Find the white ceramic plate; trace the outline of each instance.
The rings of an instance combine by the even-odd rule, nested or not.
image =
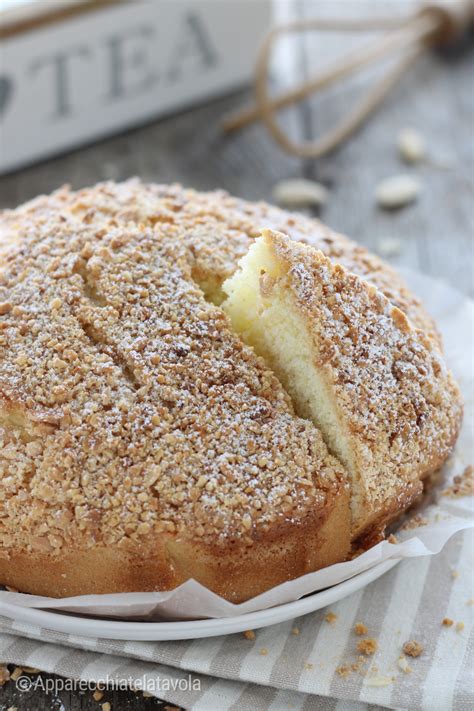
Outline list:
[[[85,617],[70,613],[61,613],[22,607],[4,602],[0,607],[0,613],[11,619],[70,634],[131,641],[156,641],[190,639],[216,636],[264,627],[303,615],[334,603],[374,581],[397,564],[400,560],[388,560],[339,584],[296,601],[264,610],[228,618],[187,621],[157,622],[136,622]]]

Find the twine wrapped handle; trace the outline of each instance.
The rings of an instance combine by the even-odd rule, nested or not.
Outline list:
[[[285,151],[302,158],[317,158],[333,150],[357,130],[364,121],[380,104],[389,91],[417,58],[426,48],[451,43],[464,34],[474,23],[474,0],[447,1],[423,6],[414,14],[405,19],[396,18],[318,19],[292,22],[273,28],[263,42],[258,55],[255,77],[255,89],[256,105],[240,111],[224,120],[222,126],[225,132],[232,132],[258,120],[262,120],[273,137]],[[268,93],[268,75],[269,63],[274,44],[282,35],[311,30],[328,31],[337,30],[343,32],[388,30],[387,34],[370,44],[350,53],[333,64],[330,68],[296,88],[271,99]],[[367,65],[397,51],[401,53],[401,58],[372,88],[354,108],[332,129],[316,140],[299,143],[294,141],[284,132],[275,119],[275,113],[280,109],[299,101]]]

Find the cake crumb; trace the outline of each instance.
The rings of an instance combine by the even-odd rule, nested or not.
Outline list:
[[[451,618],[445,617],[442,621],[442,625],[445,626],[449,627],[453,625],[454,623],[454,622]]]
[[[259,654],[263,656],[269,655],[268,654],[268,649],[266,647],[262,647],[259,651]]]
[[[352,670],[350,666],[346,665],[342,665],[337,668],[336,669],[336,673],[340,676],[344,678],[348,676],[352,673]]]
[[[403,524],[400,530],[411,530],[428,524],[428,520],[420,514],[416,514]]]
[[[101,705],[102,711],[111,711],[111,706],[110,702],[106,702]]]
[[[394,534],[390,534],[387,539],[389,543],[393,544],[397,544],[398,543],[398,539],[397,538]]]
[[[103,698],[103,691],[96,689],[93,693],[93,699],[98,702],[99,701]]]
[[[376,651],[378,647],[377,639],[372,638],[368,638],[358,642],[357,646],[357,650],[362,653],[368,656],[374,655]]]
[[[366,625],[361,622],[357,622],[354,627],[354,631],[356,634],[360,636],[365,635],[368,633],[368,629]]]
[[[335,623],[338,617],[334,612],[330,611],[325,615],[325,620],[331,625]]]
[[[461,621],[456,624],[456,631],[460,632],[464,630],[465,624],[464,626],[464,622]]]
[[[414,658],[419,656],[423,653],[424,649],[422,645],[418,641],[414,640],[410,640],[405,642],[403,646],[402,651],[407,655]]]
[[[298,636],[300,633],[300,629],[297,627],[293,627],[291,631],[291,634],[295,636]]]
[[[10,674],[8,669],[6,665],[2,664],[0,664],[0,687],[7,683],[10,679]]]
[[[411,673],[413,669],[409,666],[407,658],[403,655],[401,655],[398,660],[398,665],[401,670],[405,673]]]
[[[474,493],[474,467],[470,465],[464,469],[461,475],[458,475],[453,478],[452,484],[442,491],[442,496],[446,496],[451,498],[455,498],[473,495]]]
[[[248,640],[250,640],[252,641],[256,639],[256,635],[254,631],[252,630],[247,630],[243,632],[244,637]]]

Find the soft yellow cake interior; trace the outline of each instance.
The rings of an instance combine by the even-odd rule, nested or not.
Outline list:
[[[315,365],[314,347],[306,325],[295,304],[293,296],[285,281],[285,264],[274,254],[270,242],[261,237],[256,240],[240,263],[240,267],[234,275],[224,283],[223,288],[228,297],[221,306],[230,318],[234,329],[265,359],[290,395],[298,415],[311,420],[321,429],[330,448],[350,471],[354,471],[351,453],[344,432],[344,425],[338,417],[333,397]],[[352,502],[357,506],[357,491]]]

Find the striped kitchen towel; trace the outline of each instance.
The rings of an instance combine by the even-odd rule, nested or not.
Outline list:
[[[344,711],[381,708],[439,711],[474,709],[473,606],[472,577],[474,550],[472,530],[454,536],[439,555],[405,560],[378,580],[327,609],[256,632],[255,636],[238,634],[193,641],[163,642],[124,642],[63,634],[0,617],[0,658],[2,662],[34,667],[68,677],[90,681],[112,679],[119,685],[125,680],[153,692],[168,702],[199,711],[315,709]],[[415,640],[424,649],[418,657],[403,655],[403,644]],[[353,627],[359,622],[367,627],[367,635],[357,635]],[[356,648],[359,642],[367,653],[373,651],[370,639],[377,640],[374,654],[365,654]]]

